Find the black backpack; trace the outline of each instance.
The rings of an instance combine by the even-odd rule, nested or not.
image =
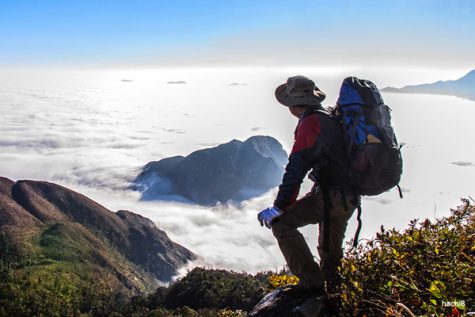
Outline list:
[[[391,123],[390,108],[385,104],[379,91],[375,84],[370,81],[353,77],[348,77],[343,81],[336,107],[336,111],[343,129],[347,150],[350,185],[357,194],[371,196],[378,195],[396,186],[402,194],[398,185],[402,172],[402,158],[399,146]]]

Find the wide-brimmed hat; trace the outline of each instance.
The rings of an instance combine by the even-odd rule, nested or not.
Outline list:
[[[288,107],[297,106],[313,106],[320,105],[326,96],[315,84],[312,80],[304,76],[298,75],[299,76],[288,77],[287,82],[277,87],[275,91],[275,96],[278,101],[283,105]]]

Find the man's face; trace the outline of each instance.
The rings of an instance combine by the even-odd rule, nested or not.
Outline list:
[[[300,116],[305,110],[305,108],[300,106],[292,106],[294,107],[289,107],[289,110],[291,114],[298,118],[300,118]]]

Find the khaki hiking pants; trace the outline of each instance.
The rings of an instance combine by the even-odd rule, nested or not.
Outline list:
[[[354,201],[353,195],[342,196],[341,192],[330,190],[329,194],[332,207],[330,211],[330,230],[329,249],[327,253],[323,251],[323,228],[324,210],[323,195],[321,191],[315,193],[311,192],[298,200],[285,211],[283,215],[276,219],[272,226],[273,233],[276,238],[289,268],[293,274],[299,277],[301,285],[306,288],[323,288],[327,281],[327,291],[331,293],[339,292],[341,283],[337,269],[340,264],[343,254],[342,246],[348,221],[359,203],[359,197],[355,197],[358,201]],[[303,236],[297,229],[310,224],[319,224],[318,249],[320,260],[320,265],[317,264]],[[346,210],[342,198],[346,199]]]

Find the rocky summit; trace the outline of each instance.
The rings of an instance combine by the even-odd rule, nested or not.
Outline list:
[[[15,182],[6,178],[0,177],[0,242],[2,249],[11,256],[10,262],[15,263],[26,274],[33,274],[42,280],[55,276],[79,284],[89,281],[96,287],[105,290],[113,290],[130,295],[153,291],[160,282],[169,282],[179,269],[198,257],[194,253],[174,242],[150,220],[132,212],[123,210],[114,213],[92,200],[67,188],[48,182],[25,180]]]
[[[211,148],[199,150],[185,157],[181,156],[172,157],[148,163],[142,170],[134,182],[133,188],[141,192],[143,200],[178,200],[205,205],[212,205],[218,203],[225,203],[229,201],[240,201],[258,196],[280,184],[287,159],[287,154],[277,140],[268,136],[254,136],[243,142],[236,140]]]

